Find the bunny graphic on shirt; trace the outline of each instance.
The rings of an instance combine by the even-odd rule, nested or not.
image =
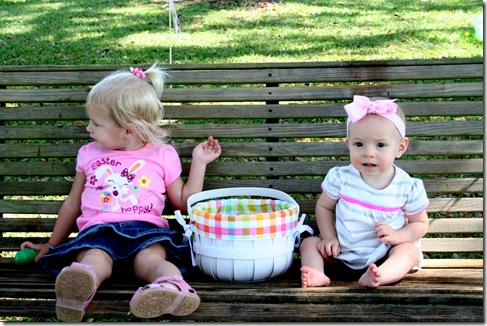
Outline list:
[[[95,175],[98,180],[106,174],[107,176],[104,181],[106,187],[104,192],[101,196],[102,203],[109,203],[112,199],[115,201],[115,205],[112,209],[113,212],[120,209],[120,202],[130,201],[134,205],[138,204],[137,198],[132,192],[136,191],[137,187],[132,184],[132,182],[135,178],[135,172],[139,171],[146,163],[142,160],[138,160],[128,168],[123,169],[121,173],[114,172],[111,166],[107,165],[102,166],[96,170]],[[106,209],[106,205],[105,207],[102,209]]]

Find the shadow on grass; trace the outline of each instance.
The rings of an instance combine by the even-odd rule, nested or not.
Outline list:
[[[383,2],[315,1],[199,0],[175,1],[184,35],[202,35],[212,32],[222,36],[211,43],[175,44],[174,58],[175,62],[230,62],[239,57],[256,55],[266,57],[286,56],[292,58],[322,58],[332,49],[338,53],[365,51],[369,56],[380,55],[384,48],[407,43],[418,43],[435,45],[449,42],[445,35],[457,34],[466,35],[472,32],[467,22],[463,28],[443,28],[440,36],[432,28],[423,27],[420,21],[412,22],[410,17],[423,17],[423,12],[469,12],[473,13],[481,9],[477,3],[456,1],[429,2],[419,5],[414,2],[404,0]],[[101,0],[69,0],[53,3],[44,0],[28,2],[8,1],[0,6],[7,15],[0,14],[0,20],[4,26],[15,25],[15,32],[0,32],[2,48],[0,55],[0,64],[11,65],[34,64],[134,64],[158,61],[165,62],[169,55],[168,10],[167,1]],[[322,8],[313,14],[296,15],[295,10],[273,15],[273,7],[281,4]],[[249,12],[248,18],[240,16],[212,20],[207,18],[223,10],[243,9]],[[152,34],[164,35],[155,41],[147,43],[143,38]],[[353,28],[371,33],[350,34],[346,31]],[[398,28],[382,28],[381,24],[386,20]],[[472,42],[472,38],[464,41]]]

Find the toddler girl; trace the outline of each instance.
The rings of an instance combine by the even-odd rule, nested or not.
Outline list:
[[[139,68],[115,72],[98,83],[89,93],[86,104],[86,111],[90,121],[86,129],[94,141],[80,148],[77,158],[76,173],[70,193],[62,205],[49,242],[45,244],[22,243],[21,248],[29,247],[40,252],[36,258],[48,272],[57,275],[55,287],[57,318],[63,321],[79,322],[101,283],[111,276],[114,265],[130,262],[137,278],[149,284],[138,289],[130,302],[130,310],[136,317],[151,318],[166,314],[181,316],[188,315],[198,308],[200,299],[194,290],[183,280],[178,264],[189,245],[183,238],[180,231],[170,230],[167,220],[161,216],[167,198],[176,210],[186,211],[186,201],[190,195],[202,191],[206,166],[221,154],[220,144],[210,136],[206,141],[196,146],[193,151],[190,173],[186,184],[181,177],[182,167],[179,156],[173,147],[165,143],[167,131],[158,126],[164,114],[162,104],[159,100],[162,94],[165,78],[164,71],[154,65],[145,72]],[[65,243],[76,222],[79,232],[77,237]]]
[[[350,152],[351,165],[331,169],[322,184],[322,193],[316,205],[316,218],[321,237],[311,237],[304,240],[300,249],[302,257],[301,278],[303,287],[328,286],[331,279],[357,279],[360,286],[375,288],[381,285],[393,283],[401,280],[414,266],[422,262],[422,254],[419,248],[419,240],[427,233],[428,223],[426,209],[429,203],[422,181],[411,177],[403,170],[394,165],[395,159],[401,157],[408,147],[409,140],[405,135],[405,121],[404,114],[394,100],[382,99],[375,101],[363,96],[354,96],[353,103],[344,106],[348,115],[346,144]]]

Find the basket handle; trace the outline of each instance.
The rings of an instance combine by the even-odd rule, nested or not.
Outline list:
[[[211,190],[204,191],[194,194],[189,197],[187,203],[188,207],[188,212],[191,212],[192,206],[196,203],[205,200],[223,197],[240,196],[255,196],[270,197],[284,201],[286,201],[297,205],[296,201],[292,197],[285,193],[279,190],[266,188],[252,187],[237,187],[233,188],[223,188]]]

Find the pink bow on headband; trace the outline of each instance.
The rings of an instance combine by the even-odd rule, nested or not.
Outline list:
[[[389,100],[382,100],[372,101],[367,97],[358,95],[354,95],[353,102],[344,106],[345,109],[351,122],[355,122],[363,118],[368,114],[376,114],[380,115],[389,114],[395,114],[397,110],[398,105],[394,103],[397,99]]]
[[[356,122],[360,120],[368,114],[377,114],[391,121],[396,127],[402,137],[405,137],[405,122],[396,114],[398,106],[395,102],[398,99],[388,100],[382,100],[372,101],[367,97],[358,95],[354,95],[353,102],[344,106],[344,108],[348,114],[347,125],[347,136],[350,122]]]

